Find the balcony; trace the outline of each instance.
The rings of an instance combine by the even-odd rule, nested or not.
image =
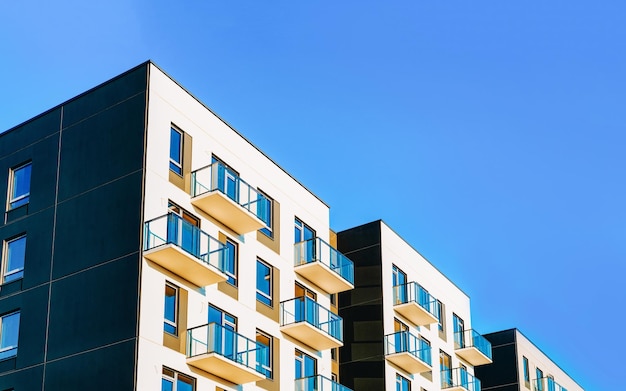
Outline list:
[[[223,244],[194,225],[184,220],[176,214],[170,213],[146,222],[144,228],[144,257],[198,286],[202,287],[226,280],[227,276],[224,272],[224,262],[228,250]]]
[[[403,331],[390,334],[385,336],[385,355],[387,360],[410,374],[418,374],[432,369],[431,356],[431,347],[425,342],[407,331]]]
[[[318,286],[328,293],[336,293],[352,289],[354,288],[354,267],[352,261],[346,257],[327,243],[319,238],[316,238],[294,244],[294,258],[295,272]]]
[[[313,300],[307,297],[299,297],[280,303],[280,331],[319,351],[343,346],[343,341],[342,332],[343,322],[342,318],[323,307]]]
[[[438,322],[439,316],[439,308],[437,304],[437,300],[428,293],[422,286],[415,282],[411,282],[407,284],[398,285],[393,287],[393,297],[394,309],[400,314],[417,326],[423,326]]]
[[[555,382],[553,378],[549,377],[542,377],[544,378],[533,379],[533,391],[567,391],[567,389],[556,382]]]
[[[187,330],[187,364],[195,367],[236,384],[242,384],[265,379],[263,364],[268,353],[267,347],[243,336],[215,322]]]
[[[490,342],[474,330],[466,330],[461,332],[456,332],[454,336],[455,348],[456,354],[474,366],[488,364],[492,363],[492,350]]]
[[[314,376],[296,379],[295,384],[294,391],[352,391],[351,389],[323,376],[319,375]]]
[[[249,185],[221,162],[216,162],[208,166],[192,172],[191,181],[191,202],[194,206],[215,218],[239,234],[243,234],[255,231],[266,226],[265,222],[270,220],[270,200]]]
[[[463,368],[453,368],[455,369],[443,370],[440,372],[441,376],[441,389],[448,391],[481,391],[481,384],[479,380],[469,373]]]

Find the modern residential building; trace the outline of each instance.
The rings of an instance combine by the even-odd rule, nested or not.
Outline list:
[[[483,380],[483,390],[490,391],[584,391],[581,386],[517,329],[511,329],[490,333],[484,336],[492,343],[493,353],[493,360],[491,364],[476,368],[476,374]]]
[[[475,376],[475,368],[492,362],[491,344],[472,328],[469,297],[382,221],[375,221],[337,233],[338,249],[354,261],[354,289],[339,294],[339,313],[345,323],[344,345],[340,352],[340,378],[344,384],[356,390],[374,390],[419,391],[424,390],[481,391],[480,376]]]
[[[334,305],[336,293],[353,289],[353,263],[330,244],[336,239],[329,228],[329,207],[152,63],[147,62],[0,135],[0,203],[3,207],[0,234],[2,246],[0,298],[0,390],[303,390],[346,390],[338,381],[337,348],[343,345],[344,324]]]

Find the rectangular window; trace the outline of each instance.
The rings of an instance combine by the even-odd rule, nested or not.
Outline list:
[[[23,274],[25,258],[26,240],[26,235],[21,235],[21,236],[5,241],[2,266],[2,283],[7,283],[22,278]]]
[[[295,219],[294,238],[294,243],[298,243],[309,240],[314,239],[316,235],[315,231],[296,217]]]
[[[331,351],[331,360],[336,362],[338,357],[338,348],[332,348]]]
[[[438,322],[438,329],[440,332],[444,332],[444,328],[445,314],[443,303],[437,299],[436,303],[437,307],[437,311],[439,315]]]
[[[162,391],[195,391],[195,379],[191,377],[175,371],[169,368],[163,367],[162,372]]]
[[[183,147],[183,136],[182,132],[178,130],[171,126],[170,137],[170,161],[169,166],[170,170],[181,176],[183,171],[182,167]]]
[[[530,382],[529,368],[529,364],[528,360],[524,355],[523,357],[523,361],[524,381],[525,381],[527,388]]]
[[[448,386],[446,388],[452,387],[453,383],[451,365],[452,367],[451,356],[444,352],[445,351],[440,350],[440,368],[442,384],[442,389],[444,384]]]
[[[536,391],[544,391],[543,382],[543,371],[538,368],[536,368],[536,378],[537,378],[536,382],[537,386]]]
[[[267,264],[261,260],[257,259],[257,281],[256,296],[257,300],[269,306],[272,306],[272,268]]]
[[[407,275],[400,269],[396,265],[392,265],[392,280],[393,292],[394,306],[401,303],[405,303],[408,301],[407,282]]]
[[[177,335],[178,323],[178,288],[172,284],[166,283],[165,287],[164,320],[164,331],[168,333],[173,335]]]
[[[266,194],[259,190],[258,190],[261,196],[258,201],[259,203],[258,207],[257,216],[265,223],[265,227],[261,228],[259,231],[271,238],[273,238],[272,224],[273,220],[273,200]]]
[[[234,316],[212,305],[209,305],[208,318],[208,323],[216,323],[222,326],[226,329],[236,332],[237,330],[237,318]]]
[[[402,376],[398,374],[396,374],[396,391],[410,391],[410,381]]]
[[[225,245],[227,251],[226,255],[224,259],[225,260],[224,271],[227,276],[227,282],[233,286],[237,286],[238,252],[238,247],[237,243],[232,240],[227,238]]]
[[[316,360],[312,357],[296,349],[295,354],[295,379],[315,376],[317,373],[317,365]]]
[[[29,203],[30,192],[31,172],[32,164],[30,162],[11,169],[9,177],[9,187],[8,210],[14,209]]]
[[[18,311],[2,316],[0,319],[0,360],[12,357],[17,354],[20,316],[20,312]]]
[[[261,370],[266,377],[270,379],[272,378],[272,373],[273,341],[272,337],[265,333],[257,329],[256,334],[256,342],[266,347],[263,354],[258,357],[258,361],[260,365]]]
[[[455,348],[466,348],[465,342],[464,329],[464,321],[459,317],[455,314],[453,314],[453,330],[454,334]]]

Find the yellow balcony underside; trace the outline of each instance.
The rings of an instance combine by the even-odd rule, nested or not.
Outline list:
[[[149,250],[144,253],[144,257],[170,271],[193,283],[198,286],[203,287],[227,280],[227,276],[219,270],[208,265],[175,245],[170,243]]]
[[[399,367],[408,373],[413,374],[417,374],[428,371],[432,369],[429,365],[412,354],[407,352],[400,352],[387,355],[386,358],[388,361]]]
[[[465,360],[472,365],[475,366],[483,365],[492,363],[491,359],[474,347],[465,347],[467,348],[457,349],[455,351],[457,355]]]
[[[417,326],[427,325],[438,322],[437,318],[421,306],[415,301],[394,305],[394,310]]]
[[[209,353],[187,358],[187,364],[195,367],[236,384],[242,384],[266,379],[265,376],[245,366],[220,355],[215,353]]]
[[[280,331],[318,351],[344,346],[342,342],[336,339],[319,329],[314,327],[307,322],[299,322],[280,327]]]
[[[442,386],[442,390],[449,391],[467,391],[467,388],[464,387],[459,385],[455,385],[447,388],[443,388]]]
[[[349,282],[331,269],[326,265],[320,262],[311,262],[302,264],[295,267],[295,272],[321,288],[328,293],[336,293],[353,289],[354,285]]]
[[[239,234],[243,234],[255,231],[265,226],[265,225],[259,218],[218,190],[214,190],[195,197],[191,199],[193,205],[213,217]]]

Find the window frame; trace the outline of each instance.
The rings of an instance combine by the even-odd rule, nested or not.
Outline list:
[[[523,356],[523,372],[524,380],[526,387],[529,387],[530,383],[530,371],[529,362],[527,357]]]
[[[266,366],[264,362],[260,364],[261,368],[265,373],[263,374],[269,379],[273,379],[273,350],[274,338],[270,335],[262,330],[256,329],[256,342],[267,346],[268,350],[268,362]],[[267,345],[262,342],[257,341],[260,336],[268,339],[269,344]]]
[[[181,377],[189,380],[191,385],[192,387],[192,391],[196,391],[196,379],[190,376],[179,372],[170,368],[163,366],[162,369],[162,375],[161,390],[163,391],[163,380],[171,381],[173,391],[178,391],[178,382]]]
[[[274,210],[274,202],[273,198],[269,196],[263,191],[257,188],[257,191],[267,199],[268,203],[267,203],[269,211],[268,216],[268,221],[260,219],[267,225],[258,230],[268,237],[272,239],[274,238],[273,226]]]
[[[305,353],[299,349],[295,349],[295,353],[294,360],[300,362],[301,371],[299,378],[297,373],[296,375],[296,379],[306,378],[307,377],[316,376],[318,373],[317,359],[310,355]],[[306,371],[307,367],[306,364],[308,358],[313,364],[313,374],[307,374]]]
[[[273,307],[273,271],[273,267],[268,263],[264,261],[257,257],[256,270],[256,300],[270,307]],[[265,292],[259,289],[259,283],[258,285],[259,277],[259,265],[267,268],[268,273],[263,278],[268,280],[268,284],[269,292]]]
[[[179,310],[180,288],[166,280],[165,285],[165,290],[164,295],[165,299],[164,306],[164,324],[163,331],[168,334],[175,336],[178,336],[179,326]],[[167,289],[170,288],[174,290],[174,310],[173,312],[174,316],[174,320],[167,319],[166,315],[167,313],[167,308],[168,303],[167,298]],[[173,327],[174,331],[173,333],[167,330],[165,326],[169,326]]]
[[[238,257],[239,253],[238,248],[238,242],[226,236],[224,245],[227,249],[227,253],[229,258],[231,258],[230,252],[234,253],[232,254],[233,271],[227,269],[228,265],[229,264],[225,264],[224,268],[224,272],[227,276],[226,282],[234,287],[238,287]],[[227,261],[230,262],[230,259]]]
[[[3,284],[19,280],[24,277],[23,276],[26,254],[26,244],[27,236],[25,232],[21,234],[13,237],[4,241],[3,246],[1,272],[0,279],[0,283]],[[17,269],[7,270],[9,264],[9,260],[10,248],[11,244],[23,239],[24,241],[24,251],[21,255],[21,267]],[[20,274],[14,278],[11,276],[17,275],[15,274]],[[8,281],[7,277],[11,277]]]
[[[445,312],[443,303],[438,299],[436,299],[436,305],[438,308],[439,315],[438,322],[438,328],[439,332],[444,333],[445,331]]]
[[[184,149],[183,145],[184,141],[184,133],[180,130],[173,126],[170,126],[170,140],[169,163],[169,170],[174,173],[182,177],[183,175],[183,155]],[[173,134],[176,133],[179,137],[179,145],[178,156],[179,162],[172,158],[172,148]]]
[[[313,240],[317,238],[316,232],[313,228],[308,225],[301,219],[296,216],[294,218],[294,244],[309,240]],[[312,234],[312,237],[308,239],[305,239],[305,234],[307,230]],[[297,239],[295,233],[297,229],[299,233]]]
[[[0,361],[12,358],[16,356],[18,349],[19,341],[20,317],[21,315],[19,310],[13,311],[0,316],[0,342],[3,338],[3,334],[6,332],[5,327],[5,319],[9,317],[17,315],[17,324],[16,337],[15,345],[11,345],[6,347],[0,346]]]
[[[397,373],[396,374],[396,391],[410,391],[411,389],[411,384],[410,380],[401,375]],[[403,386],[406,385],[406,388]]]
[[[30,203],[30,195],[32,175],[32,161],[28,161],[10,169],[9,173],[8,188],[7,203],[6,210],[9,211],[19,208]],[[19,171],[28,168],[29,168],[28,175],[28,191],[25,193],[17,195],[12,194],[16,191],[16,175]]]

